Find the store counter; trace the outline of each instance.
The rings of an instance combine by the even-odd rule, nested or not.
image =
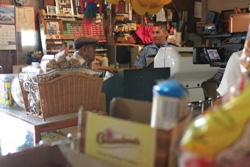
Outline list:
[[[0,108],[0,116],[2,128],[4,126],[5,129],[8,130],[8,133],[16,133],[11,131],[10,127],[15,127],[25,129],[33,134],[33,141],[34,145],[38,144],[41,139],[41,133],[53,131],[70,127],[77,126],[78,122],[78,113],[69,114],[51,117],[45,119],[41,118],[31,115],[27,115],[25,111],[26,110],[17,107],[13,108]]]

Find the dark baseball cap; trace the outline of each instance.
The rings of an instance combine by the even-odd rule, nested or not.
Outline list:
[[[81,48],[81,47],[85,45],[90,45],[98,43],[97,42],[97,40],[92,38],[85,37],[81,37],[77,39],[74,41],[74,49],[77,50]]]

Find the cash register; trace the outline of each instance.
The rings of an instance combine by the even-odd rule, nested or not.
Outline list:
[[[189,92],[190,98],[189,97],[189,102],[196,102],[201,100],[205,100],[203,88],[201,86],[204,81],[206,81],[214,76],[217,72],[219,68],[220,67],[213,67],[208,64],[194,64],[193,59],[193,48],[191,47],[163,47],[161,48],[160,48],[157,54],[154,59],[154,68],[157,68],[170,67],[170,77],[177,80],[187,88]]]
[[[216,67],[220,67],[225,68],[227,63],[227,62],[224,61],[222,56],[221,56],[219,51],[218,48],[204,48],[204,50],[206,54],[210,64],[210,66]]]

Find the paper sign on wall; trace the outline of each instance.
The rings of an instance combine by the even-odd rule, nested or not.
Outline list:
[[[14,6],[12,5],[8,5],[0,4],[0,12],[1,10],[0,19],[0,37],[1,35],[0,42],[0,50],[16,50],[16,48],[15,27]]]
[[[34,8],[32,7],[16,7],[16,22],[17,32],[26,31],[35,31],[35,23]]]

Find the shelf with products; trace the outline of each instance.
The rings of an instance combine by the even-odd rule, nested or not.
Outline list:
[[[98,21],[88,24],[83,24],[83,20],[82,17],[84,16],[76,15],[54,14],[53,15],[49,14],[46,13],[45,10],[41,10],[39,14],[40,14],[40,31],[41,39],[43,54],[54,54],[60,51],[61,46],[66,43],[69,48],[69,52],[74,52],[73,45],[73,41],[78,38],[84,36],[94,38],[98,40],[98,45],[96,50],[97,54],[101,54],[108,51],[105,49],[106,41],[106,37],[104,33],[104,31],[102,19],[98,18]],[[67,17],[71,19],[69,19],[65,18]],[[101,17],[103,16],[99,16],[97,17]]]
[[[115,20],[113,28],[113,34],[115,38],[115,42],[118,43],[133,43],[131,39],[133,35],[137,28],[137,25],[135,21],[129,20],[129,15],[126,13],[116,13]]]
[[[83,15],[81,14],[74,15],[68,14],[61,14],[50,13],[46,14],[46,17],[50,18],[50,17],[54,18],[53,17],[68,18],[72,18],[81,19],[83,18]]]
[[[63,39],[68,40],[73,39],[83,36],[82,34],[73,34],[75,35],[69,34],[51,34],[49,35],[45,35],[45,38],[48,40],[50,40]],[[102,40],[106,40],[107,39],[103,36],[88,36],[84,35],[84,36],[89,37],[102,41]]]
[[[61,35],[60,37],[56,39],[52,37],[53,38],[48,38],[46,41],[46,46],[47,44],[46,50],[47,48],[47,54],[54,54],[59,52],[63,44],[67,44],[68,48],[70,53],[72,53],[74,52],[73,43],[74,38],[69,37],[65,36],[65,38],[61,38]],[[103,52],[105,53],[107,52],[107,48],[105,48],[106,43],[98,43],[96,50],[96,53],[99,55],[106,55],[104,54],[103,53]]]
[[[63,44],[65,43],[65,41],[69,40],[73,41],[76,38],[82,36],[81,32],[76,33],[72,34],[74,33],[68,34],[70,33],[65,34],[64,32],[68,30],[64,28],[67,22],[66,22],[60,17],[56,13],[54,16],[56,17],[53,17],[45,12],[45,10],[41,10],[39,14],[41,16],[39,17],[40,27],[41,42],[42,46],[43,54],[54,54],[58,52]],[[81,26],[80,20],[75,22],[77,23]]]
[[[65,43],[73,43],[74,40],[82,36],[84,36],[94,38],[98,40],[98,43],[106,43],[106,37],[104,33],[103,20],[103,16],[102,15],[98,15],[96,20],[88,24],[83,24],[83,15],[63,14],[54,14],[46,13],[45,10],[41,10],[39,14],[40,28],[41,41],[42,45],[43,54],[53,54],[59,51],[59,46]],[[71,51],[69,52],[73,52],[73,48],[69,50]],[[96,51],[99,52],[99,50]]]

